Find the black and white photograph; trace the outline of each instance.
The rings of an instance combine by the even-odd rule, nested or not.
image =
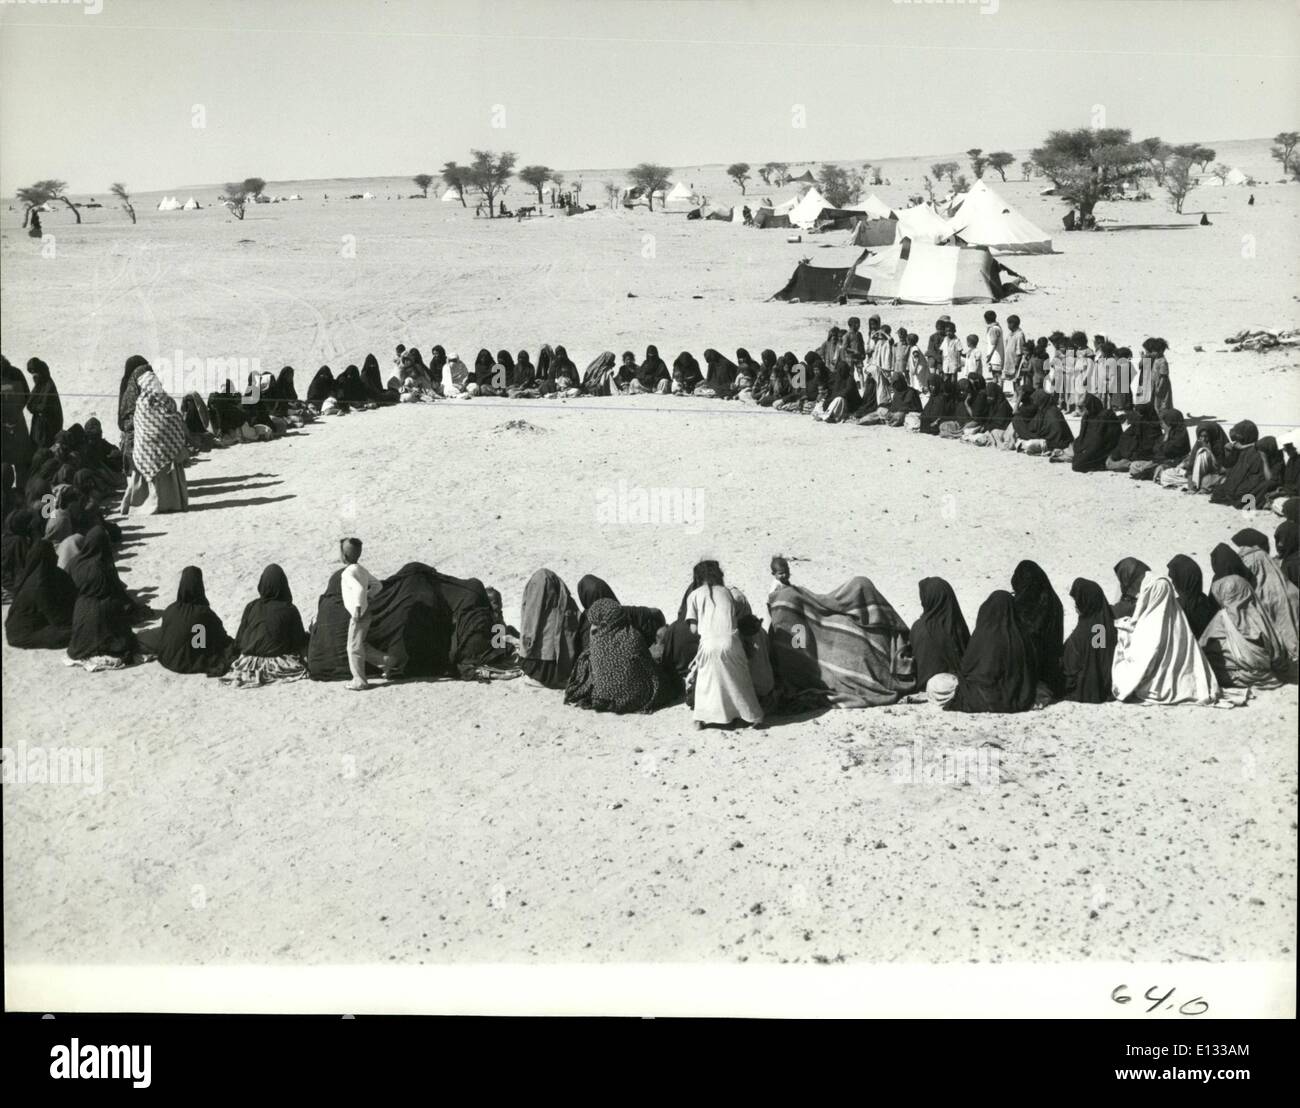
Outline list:
[[[1300,549],[1300,7],[1288,0],[33,0],[0,2],[0,346],[3,356],[3,936],[6,1011],[451,1016],[1082,1018],[1184,1028],[1223,1018],[1295,1018]],[[85,1078],[75,1045],[43,1066]]]

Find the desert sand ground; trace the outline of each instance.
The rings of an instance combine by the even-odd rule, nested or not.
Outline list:
[[[243,693],[147,667],[94,675],[4,647],[4,743],[103,747],[104,788],[7,787],[4,808],[6,958],[13,962],[841,961],[1292,960],[1296,916],[1296,693],[1293,685],[1232,711],[1067,706],[1007,719],[949,716],[919,705],[780,720],[762,732],[693,731],[685,707],[628,719],[585,714],[526,684],[405,683],[359,695],[310,682]],[[367,566],[382,576],[415,559],[498,586],[514,616],[528,575],[545,564],[573,585],[587,571],[606,578],[624,601],[675,610],[694,560],[710,554],[760,607],[771,553],[791,555],[796,582],[825,589],[856,573],[871,576],[909,622],[917,616],[916,580],[933,573],[951,580],[969,619],[1023,556],[1041,561],[1063,598],[1076,575],[1116,588],[1109,567],[1128,554],[1159,568],[1180,551],[1200,560],[1243,524],[1232,512],[1111,475],[1077,476],[1042,462],[894,432],[840,427],[719,402],[636,400],[440,403],[344,417],[274,442],[206,455],[191,468],[191,512],[128,522],[122,573],[162,611],[184,564],[202,565],[210,599],[232,629],[266,562],[285,566],[305,617],[313,613],[341,533],[362,535]],[[121,364],[128,354],[259,358],[264,368],[297,367],[300,391],[322,361],[339,368],[373,350],[386,366],[395,342],[473,352],[563,342],[580,366],[602,349],[809,348],[856,307],[766,303],[813,240],[641,211],[493,223],[441,201],[384,200],[402,181],[274,184],[303,202],[256,207],[241,224],[220,209],[158,214],[144,197],[136,228],[110,209],[47,217],[56,252],[45,258],[8,211],[0,223],[4,352],[17,363],[37,353],[52,365],[70,422],[96,412],[111,425]],[[1277,430],[1300,426],[1296,355],[1221,353],[1221,337],[1248,325],[1295,325],[1300,274],[1300,187],[1198,191],[1180,219],[1160,200],[1103,206],[1106,226],[1193,222],[1207,209],[1213,227],[1054,236],[1061,254],[1008,260],[1039,287],[998,311],[1020,313],[1030,334],[1079,327],[1137,344],[1150,333],[1168,338],[1176,402],[1190,416],[1248,417]],[[598,509],[619,484],[702,493],[699,525],[601,524]],[[1063,205],[1014,173],[998,190],[1044,227],[1057,228]],[[932,157],[887,165],[883,199],[900,204]],[[1273,181],[1264,143],[1218,144],[1222,159]],[[945,751],[993,768],[994,779],[928,780]],[[927,331],[941,308],[879,308],[886,321]],[[682,171],[724,204],[740,197],[709,168]],[[962,333],[975,329],[984,306],[950,309]],[[370,187],[374,202],[332,199]]]

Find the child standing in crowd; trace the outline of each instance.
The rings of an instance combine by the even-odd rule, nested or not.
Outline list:
[[[970,333],[967,337],[963,361],[963,372],[968,377],[975,376],[984,377],[985,355],[980,350],[978,335]],[[994,380],[1000,387],[1000,375],[995,371]]]
[[[945,381],[949,383],[955,383],[961,367],[963,355],[961,344],[958,338],[955,324],[950,321],[945,324],[945,336],[942,347],[942,369]]]
[[[861,322],[859,317],[853,316],[848,319],[848,330],[844,337],[844,347],[850,359],[851,364],[856,374],[860,375],[862,367],[866,359],[866,345],[865,338],[861,331]]]
[[[984,320],[986,325],[985,344],[981,360],[988,370],[993,380],[1001,385],[1005,356],[1005,346],[1002,328],[998,323],[996,312],[989,310],[984,313]]]
[[[768,592],[769,604],[773,595],[780,589],[790,585],[790,567],[787,559],[783,556],[777,555],[770,560],[770,569],[773,579]]]
[[[909,333],[907,337],[907,374],[917,392],[930,392],[932,376],[937,380],[937,373],[932,373],[931,367],[928,357],[921,352],[919,346],[919,335],[915,333]]]
[[[1021,321],[1017,315],[1008,315],[1007,326],[1005,361],[1003,368],[1003,377],[1017,384],[1025,374],[1027,360],[1034,347],[1020,326]]]
[[[943,343],[946,336],[946,326],[950,318],[946,315],[938,318],[935,324],[935,330],[929,338],[926,353],[931,377],[938,379],[943,371]]]

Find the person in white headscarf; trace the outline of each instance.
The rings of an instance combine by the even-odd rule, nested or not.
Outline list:
[[[1210,706],[1221,697],[1221,688],[1179,604],[1173,584],[1167,577],[1156,577],[1149,574],[1141,585],[1133,615],[1115,620],[1117,641],[1112,668],[1113,692],[1116,700],[1151,705],[1197,704]]]

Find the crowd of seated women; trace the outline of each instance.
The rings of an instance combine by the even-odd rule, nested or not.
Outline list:
[[[525,584],[517,629],[503,617],[500,594],[475,579],[457,579],[416,561],[376,584],[366,619],[366,652],[389,680],[437,679],[490,680],[520,677],[561,693],[565,704],[599,712],[636,713],[686,703],[696,726],[761,725],[765,719],[822,706],[860,707],[926,700],[950,712],[1021,712],[1062,701],[1239,706],[1251,689],[1272,688],[1297,678],[1300,551],[1296,498],[1291,498],[1273,539],[1250,527],[1213,549],[1209,589],[1195,559],[1176,554],[1161,574],[1133,557],[1117,563],[1114,601],[1096,581],[1076,578],[1069,590],[1076,622],[1067,635],[1065,607],[1043,568],[1029,560],[1017,565],[1006,590],[993,591],[969,626],[950,583],[932,576],[919,582],[920,615],[910,626],[867,577],[857,577],[823,594],[794,584],[785,558],[773,558],[766,623],[714,560],[697,563],[671,623],[659,609],[622,604],[611,585],[593,575],[582,578],[574,595],[553,571],[540,568]],[[187,565],[158,628],[136,633],[137,609],[118,575],[109,530],[97,523],[66,560],[23,508],[10,517],[3,550],[15,590],[4,627],[10,647],[64,651],[65,663],[96,672],[154,660],[176,674],[205,675],[241,689],[301,679],[342,682],[350,677],[349,613],[343,598],[343,568],[329,579],[310,619],[304,622],[282,568],[267,565],[232,634],[207,600],[202,569]]]

